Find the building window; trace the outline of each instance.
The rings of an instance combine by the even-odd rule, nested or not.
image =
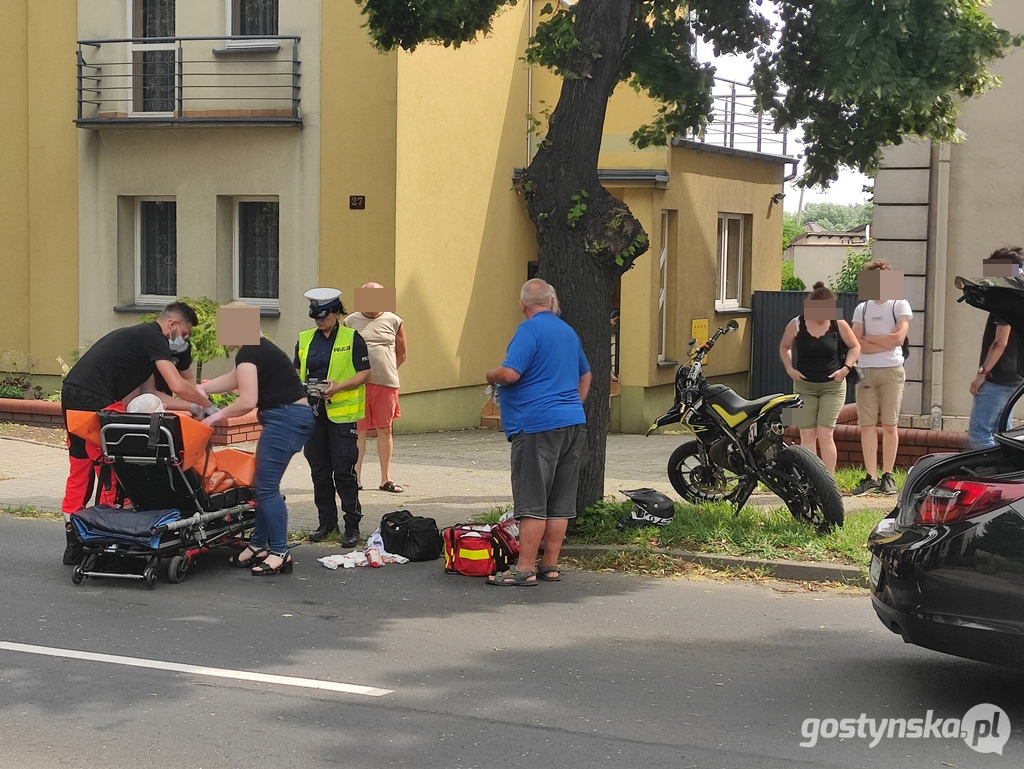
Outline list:
[[[245,36],[278,35],[278,0],[229,0],[231,16],[231,34],[235,36]]]
[[[659,362],[667,361],[667,342],[668,320],[667,316],[668,276],[669,226],[669,215],[667,211],[663,211],[661,215],[661,243],[659,259],[659,265],[660,275],[659,280],[658,313],[659,330],[658,343],[658,358]]]
[[[132,107],[134,112],[173,113],[175,100],[175,50],[173,42],[150,43],[136,42],[131,45],[133,79],[132,86]],[[175,0],[132,0],[132,37],[137,40],[152,38],[173,38],[175,34]]]
[[[250,200],[237,201],[235,212],[235,243],[236,295],[238,299],[253,300],[264,305],[276,306],[279,295],[279,202],[275,199]]]
[[[136,228],[136,300],[166,300],[177,296],[176,271],[176,201],[164,199],[139,199],[136,204]]]
[[[742,281],[744,265],[744,216],[736,214],[719,214],[718,220],[717,239],[718,248],[717,255],[717,284],[716,309],[740,308],[743,288]]]

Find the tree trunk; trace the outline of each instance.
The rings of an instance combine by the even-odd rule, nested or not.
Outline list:
[[[611,196],[598,181],[597,169],[607,103],[617,82],[632,39],[637,11],[637,0],[579,0],[574,31],[581,45],[570,54],[559,101],[551,116],[547,137],[524,175],[524,190],[529,214],[538,232],[539,276],[553,285],[558,293],[563,318],[578,332],[593,373],[593,383],[585,406],[588,428],[586,461],[581,470],[578,510],[603,498],[606,438],[610,413],[610,309],[616,280],[649,245],[642,227],[624,204]]]

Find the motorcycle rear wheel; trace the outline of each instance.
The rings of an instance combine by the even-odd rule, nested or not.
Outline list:
[[[673,451],[668,463],[668,477],[675,491],[686,500],[692,503],[702,503],[723,501],[732,503],[740,494],[743,486],[742,478],[728,470],[714,465],[708,466],[703,463],[698,440],[691,440],[682,444]]]
[[[835,527],[842,527],[845,519],[845,510],[841,495],[834,478],[817,455],[800,446],[793,445],[785,448],[778,456],[777,463],[791,475],[796,477],[800,483],[800,495],[806,500],[806,504],[797,504],[787,501],[787,505],[792,515],[799,521],[812,525],[822,533],[826,533]]]

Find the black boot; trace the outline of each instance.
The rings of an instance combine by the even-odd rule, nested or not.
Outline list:
[[[312,542],[320,542],[339,530],[337,524],[325,524],[321,523],[317,529],[310,533],[308,538]]]
[[[346,523],[343,535],[341,541],[341,546],[346,548],[353,547],[357,544],[360,534],[359,528],[358,524],[352,524]]]
[[[70,523],[66,523],[66,532],[67,544],[63,556],[63,565],[76,565],[82,560],[83,554],[83,548],[82,544]]]

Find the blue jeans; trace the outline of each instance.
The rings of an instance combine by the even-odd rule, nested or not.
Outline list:
[[[294,454],[300,451],[313,430],[313,415],[309,405],[304,404],[290,404],[259,412],[262,430],[257,446],[254,480],[256,504],[256,524],[251,536],[251,547],[258,549],[268,548],[275,553],[287,553],[287,509],[280,491],[282,477]]]
[[[995,446],[996,442],[993,435],[1003,429],[997,424],[999,416],[1013,392],[1017,389],[1017,385],[1008,385],[985,382],[981,387],[978,394],[974,398],[968,432],[971,445],[976,448],[983,448]],[[1010,424],[1008,420],[1005,430],[1009,428]]]

